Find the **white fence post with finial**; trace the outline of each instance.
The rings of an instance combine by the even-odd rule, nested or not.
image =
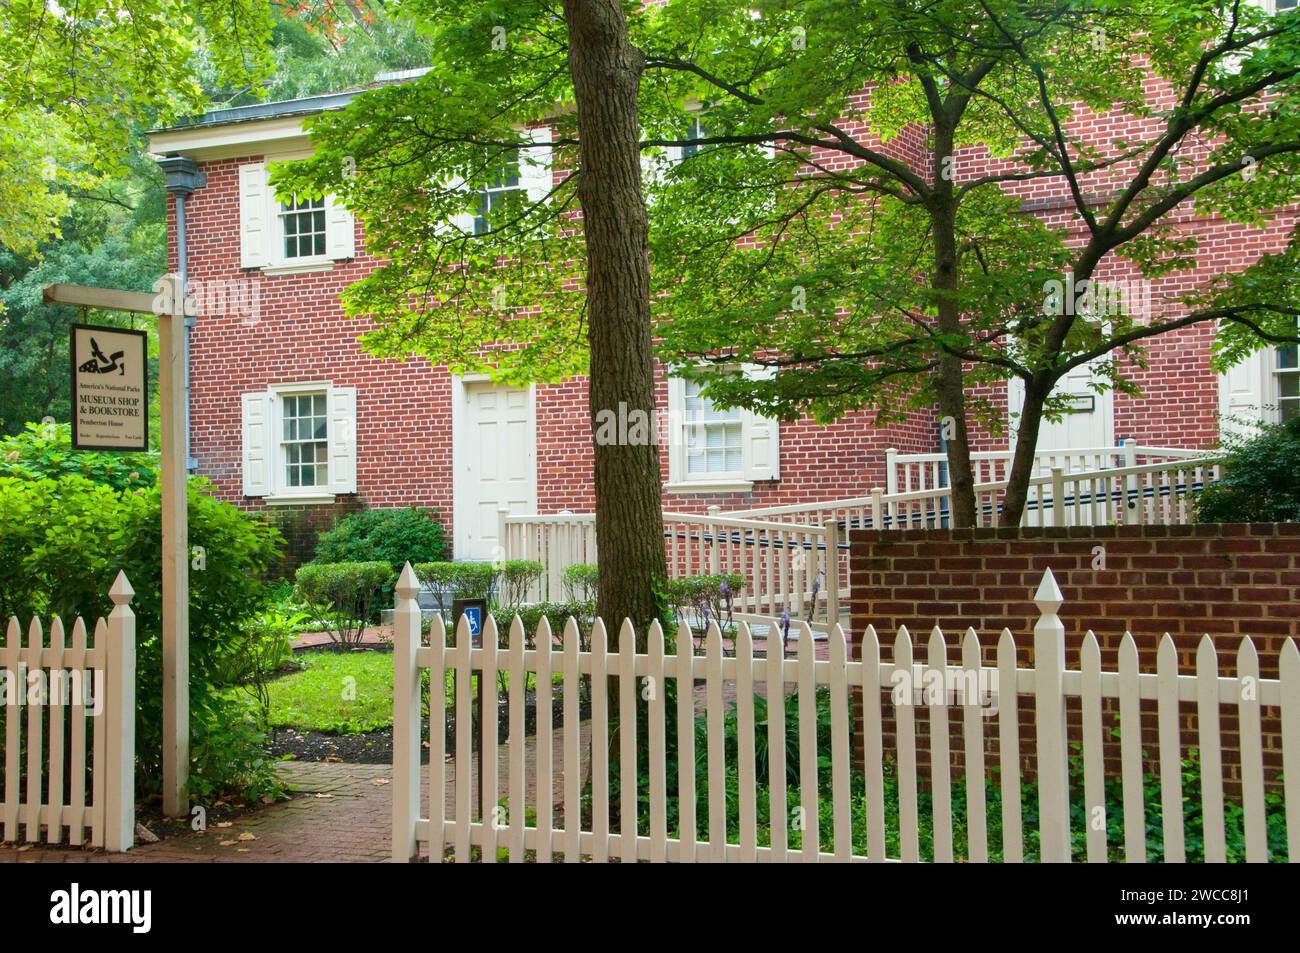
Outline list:
[[[1058,614],[1063,598],[1049,567],[1045,572],[1033,599],[1041,614],[1034,630],[1034,676],[1041,857],[1042,862],[1068,862],[1070,858],[1070,836],[1067,767],[1067,743],[1064,686],[1064,627]]]
[[[134,613],[129,604],[134,592],[124,573],[120,570],[108,594],[114,606],[108,618],[103,715],[106,720],[105,838],[105,850],[117,852],[129,850],[134,844],[134,814],[136,638]]]
[[[393,745],[394,757],[392,861],[402,863],[409,862],[417,852],[416,826],[419,815],[420,773],[420,673],[417,663],[417,650],[420,643],[421,613],[416,598],[420,584],[408,561],[397,580],[393,638],[394,654],[394,716]],[[432,683],[440,688],[443,679],[436,677]],[[435,796],[442,796],[442,792],[433,792]]]

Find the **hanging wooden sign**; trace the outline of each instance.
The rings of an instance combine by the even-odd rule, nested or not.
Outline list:
[[[71,329],[70,355],[72,378],[71,401],[71,432],[73,448],[116,451],[144,451],[148,449],[148,412],[147,333],[114,327],[75,324]]]

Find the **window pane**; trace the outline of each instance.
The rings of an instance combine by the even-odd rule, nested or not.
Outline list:
[[[1297,347],[1294,345],[1278,349],[1278,367],[1282,369],[1293,369],[1297,368]]]

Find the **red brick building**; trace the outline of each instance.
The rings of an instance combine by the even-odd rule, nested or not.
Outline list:
[[[221,497],[249,509],[276,511],[287,525],[328,523],[340,509],[410,505],[436,506],[449,528],[458,558],[486,558],[496,541],[498,508],[522,512],[588,511],[592,508],[591,441],[584,380],[535,385],[523,390],[452,375],[424,360],[379,360],[363,352],[357,340],[366,325],[343,316],[338,294],[376,265],[348,211],[330,201],[288,207],[276,202],[266,183],[266,164],[306,154],[303,118],[348,102],[347,93],[221,111],[152,136],[153,153],[192,160],[205,181],[185,198],[185,264],[203,305],[191,340],[191,458],[196,473],[210,479]],[[885,484],[885,449],[925,453],[941,449],[934,413],[915,414],[905,425],[876,427],[867,414],[852,414],[828,427],[807,420],[778,424],[747,412],[714,410],[684,382],[661,376],[657,400],[668,421],[703,416],[705,441],[667,440],[662,461],[666,507],[693,512],[715,503],[734,509],[863,495]],[[1221,378],[1209,366],[1212,327],[1200,325],[1149,342],[1150,367],[1128,371],[1143,389],[1141,398],[1089,391],[1085,374],[1061,382],[1079,397],[1077,411],[1059,424],[1045,424],[1039,449],[1111,446],[1127,437],[1154,446],[1204,448],[1218,445],[1221,414],[1273,419],[1300,411],[1296,350],[1266,351]],[[1200,267],[1139,289],[1153,306],[1211,274],[1240,269],[1265,252],[1281,250],[1295,224],[1291,214],[1257,230],[1185,210],[1172,221],[1201,237]],[[1082,230],[1062,182],[1039,180],[1020,186],[1027,210],[1063,227]],[[921,134],[904,134],[878,148],[928,170]],[[986,174],[993,162],[973,152],[958,155],[958,178]],[[1125,261],[1104,262],[1102,280],[1125,283],[1137,277]],[[1122,130],[1111,117],[1094,117],[1089,133],[1110,140]],[[175,201],[171,204],[170,244],[173,268],[180,265]],[[516,187],[527,190],[546,186],[525,163]],[[1014,410],[1014,387],[989,395]],[[1086,183],[1104,195],[1104,180]],[[999,446],[984,435],[980,447]]]

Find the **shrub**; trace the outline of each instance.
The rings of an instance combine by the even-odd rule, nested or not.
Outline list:
[[[71,429],[69,424],[28,424],[22,434],[0,438],[0,475],[29,480],[54,479],[71,476],[79,477],[120,490],[152,486],[157,481],[158,453],[127,453],[74,450],[71,444]]]
[[[331,639],[342,644],[359,644],[364,629],[384,589],[393,581],[394,571],[389,563],[381,561],[364,562],[310,563],[299,568],[296,575],[295,594],[303,602],[320,607],[329,615]]]
[[[1197,522],[1294,522],[1300,519],[1300,417],[1282,424],[1267,426],[1259,435],[1234,445],[1225,464],[1222,482],[1205,488],[1194,500]]]
[[[666,581],[662,590],[664,597],[679,618],[685,617],[694,631],[701,633],[706,631],[710,623],[717,622],[725,636],[732,626],[732,604],[735,597],[745,586],[745,577],[738,572],[729,574],[688,576]]]
[[[432,587],[441,613],[446,618],[450,617],[452,599],[489,599],[493,593],[497,576],[497,569],[491,563],[467,562],[427,562],[413,565],[413,569],[422,584]]]
[[[157,792],[161,776],[162,718],[160,493],[156,487],[125,494],[76,476],[56,479],[0,479],[0,606],[6,614],[81,615],[90,621],[110,610],[106,594],[118,569],[125,571],[136,593],[131,604],[137,618],[137,787],[141,794]],[[248,705],[222,695],[216,687],[223,656],[230,654],[247,619],[261,608],[266,592],[260,576],[279,560],[282,542],[276,530],[205,493],[202,481],[194,480],[188,490],[190,544],[202,551],[202,569],[190,570],[190,696],[192,723],[191,795],[198,800],[240,792],[257,797],[278,789]]]
[[[410,507],[367,510],[348,515],[319,537],[315,551],[315,563],[383,562],[398,571],[405,562],[420,563],[443,559],[446,554],[445,532],[434,509]]]
[[[567,602],[549,602],[513,607],[503,607],[493,610],[492,614],[498,629],[500,647],[508,647],[510,628],[517,614],[524,630],[526,648],[534,648],[536,631],[544,617],[549,623],[553,634],[559,640],[569,618],[573,618],[578,626],[580,651],[589,651],[591,629],[595,616],[595,601],[571,601]]]
[[[241,627],[265,605],[266,587],[262,577],[282,558],[283,541],[277,530],[206,493],[204,481],[190,480],[188,492],[189,544],[202,553],[202,568],[190,568],[190,621],[191,795],[195,800],[237,793],[255,799],[280,790],[251,706],[224,695],[216,685],[220,658],[240,636]],[[109,574],[124,569],[136,592],[132,605],[137,617],[137,752],[138,786],[142,791],[156,791],[161,778],[162,723],[161,594],[161,495],[156,487],[143,492],[122,494],[124,513],[111,541],[118,552]],[[111,579],[103,580],[103,592]]]
[[[544,568],[540,562],[527,560],[509,560],[501,564],[498,574],[498,598],[501,606],[512,607],[517,606],[524,602],[530,589],[540,583]]]
[[[575,564],[566,568],[562,574],[561,579],[567,598],[574,601],[591,601],[596,599],[598,588],[598,566],[594,564]]]

